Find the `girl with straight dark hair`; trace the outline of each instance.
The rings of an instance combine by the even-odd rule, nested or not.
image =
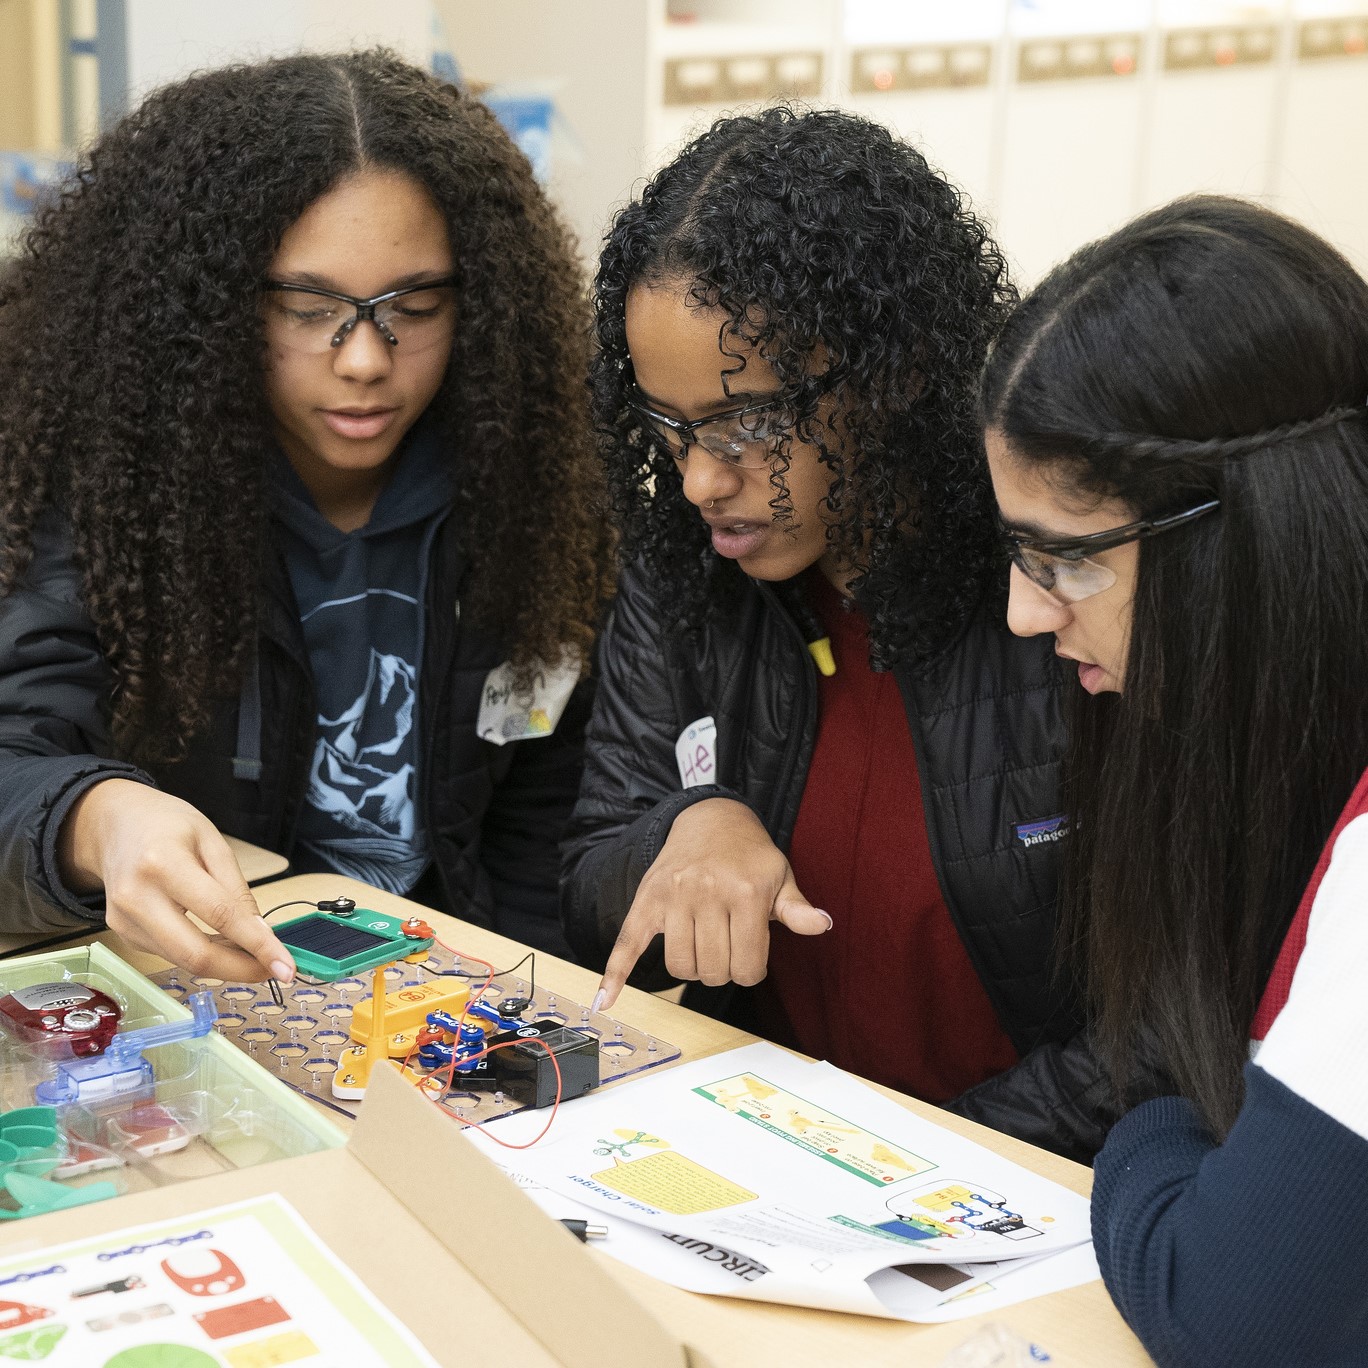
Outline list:
[[[1013,315],[992,352],[981,388],[990,466],[1013,556],[1009,624],[1020,635],[1048,633],[1079,674],[1065,792],[1073,829],[1064,869],[1062,918],[1118,1088],[1126,1087],[1142,1040],[1156,1048],[1180,1095],[1142,1104],[1117,1124],[1096,1163],[1094,1231],[1101,1270],[1121,1309],[1155,1358],[1164,1365],[1362,1364],[1368,1339],[1368,1272],[1359,1235],[1368,1220],[1368,992],[1368,509],[1368,285],[1335,250],[1301,226],[1250,203],[1206,196],[1177,202],[1084,249],[1049,275]]]

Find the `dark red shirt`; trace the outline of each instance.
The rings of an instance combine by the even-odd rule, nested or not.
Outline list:
[[[1018,1056],[993,1011],[945,906],[929,847],[913,740],[896,678],[869,668],[867,619],[814,570],[805,581],[809,601],[829,633],[838,669],[833,677],[818,676],[819,720],[815,747],[788,855],[800,891],[834,919],[832,930],[811,938],[773,923],[768,977],[759,990],[760,1028],[771,1037],[865,1077],[933,1102],[942,1102],[1016,1063]]]

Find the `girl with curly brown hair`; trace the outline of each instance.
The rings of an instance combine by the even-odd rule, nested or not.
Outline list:
[[[593,368],[594,408],[628,565],[601,642],[599,690],[567,856],[567,933],[585,961],[605,965],[604,1004],[635,969],[639,982],[692,979],[685,1001],[889,1084],[1083,1159],[1097,1149],[1116,1107],[1053,957],[1055,854],[1066,833],[1059,815],[1060,667],[1048,647],[1010,639],[998,600],[1006,562],[981,453],[974,380],[1013,297],[996,243],[945,177],[880,125],[843,112],[776,110],[720,121],[659,173],[611,228],[597,278],[598,353]]]
[[[292,58],[207,72],[157,92],[101,140],[34,226],[0,283],[0,916],[4,930],[46,930],[101,922],[196,972],[243,980],[292,973],[290,957],[261,919],[221,831],[282,852],[301,870],[339,870],[545,947],[559,948],[555,849],[577,785],[589,694],[579,678],[611,567],[583,396],[588,334],[572,247],[521,157],[483,106],[385,52]],[[205,938],[186,909],[223,933]]]

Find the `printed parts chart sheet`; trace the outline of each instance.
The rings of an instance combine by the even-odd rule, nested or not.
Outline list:
[[[0,1259],[0,1361],[42,1362],[49,1368],[268,1368],[297,1363],[306,1368],[437,1368],[436,1362],[328,1249],[283,1197],[273,1195],[27,1254],[24,1259]]]
[[[542,1124],[541,1117],[513,1116],[466,1137],[507,1169],[542,1207],[555,1216],[608,1216],[610,1235],[595,1247],[688,1290],[905,1319],[954,1320],[1096,1278],[1086,1199],[907,1111],[833,1066],[802,1061],[771,1045],[758,1043],[579,1100],[563,1112],[549,1139],[512,1157],[489,1137],[523,1142]]]

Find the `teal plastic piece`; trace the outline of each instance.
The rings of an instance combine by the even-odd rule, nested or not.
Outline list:
[[[17,1205],[15,1211],[0,1207],[0,1220],[14,1220],[103,1200],[117,1194],[118,1190],[112,1183],[103,1182],[77,1187],[69,1187],[41,1176],[51,1172],[61,1161],[63,1150],[55,1107],[35,1106],[0,1114],[0,1185]]]
[[[62,1156],[61,1136],[57,1124],[55,1107],[35,1106],[0,1114],[0,1183],[13,1173],[31,1176],[45,1175],[58,1165]]]
[[[411,955],[424,954],[435,944],[433,937],[416,937],[404,933],[405,923],[400,918],[358,907],[347,916],[322,912],[308,913],[275,927],[278,938],[289,948],[301,975],[320,983],[331,982],[388,964]]]
[[[118,1195],[118,1188],[111,1182],[99,1182],[77,1187],[69,1187],[57,1182],[12,1171],[0,1179],[0,1183],[17,1204],[17,1210],[11,1211],[0,1207],[0,1220],[14,1220],[93,1203]]]

